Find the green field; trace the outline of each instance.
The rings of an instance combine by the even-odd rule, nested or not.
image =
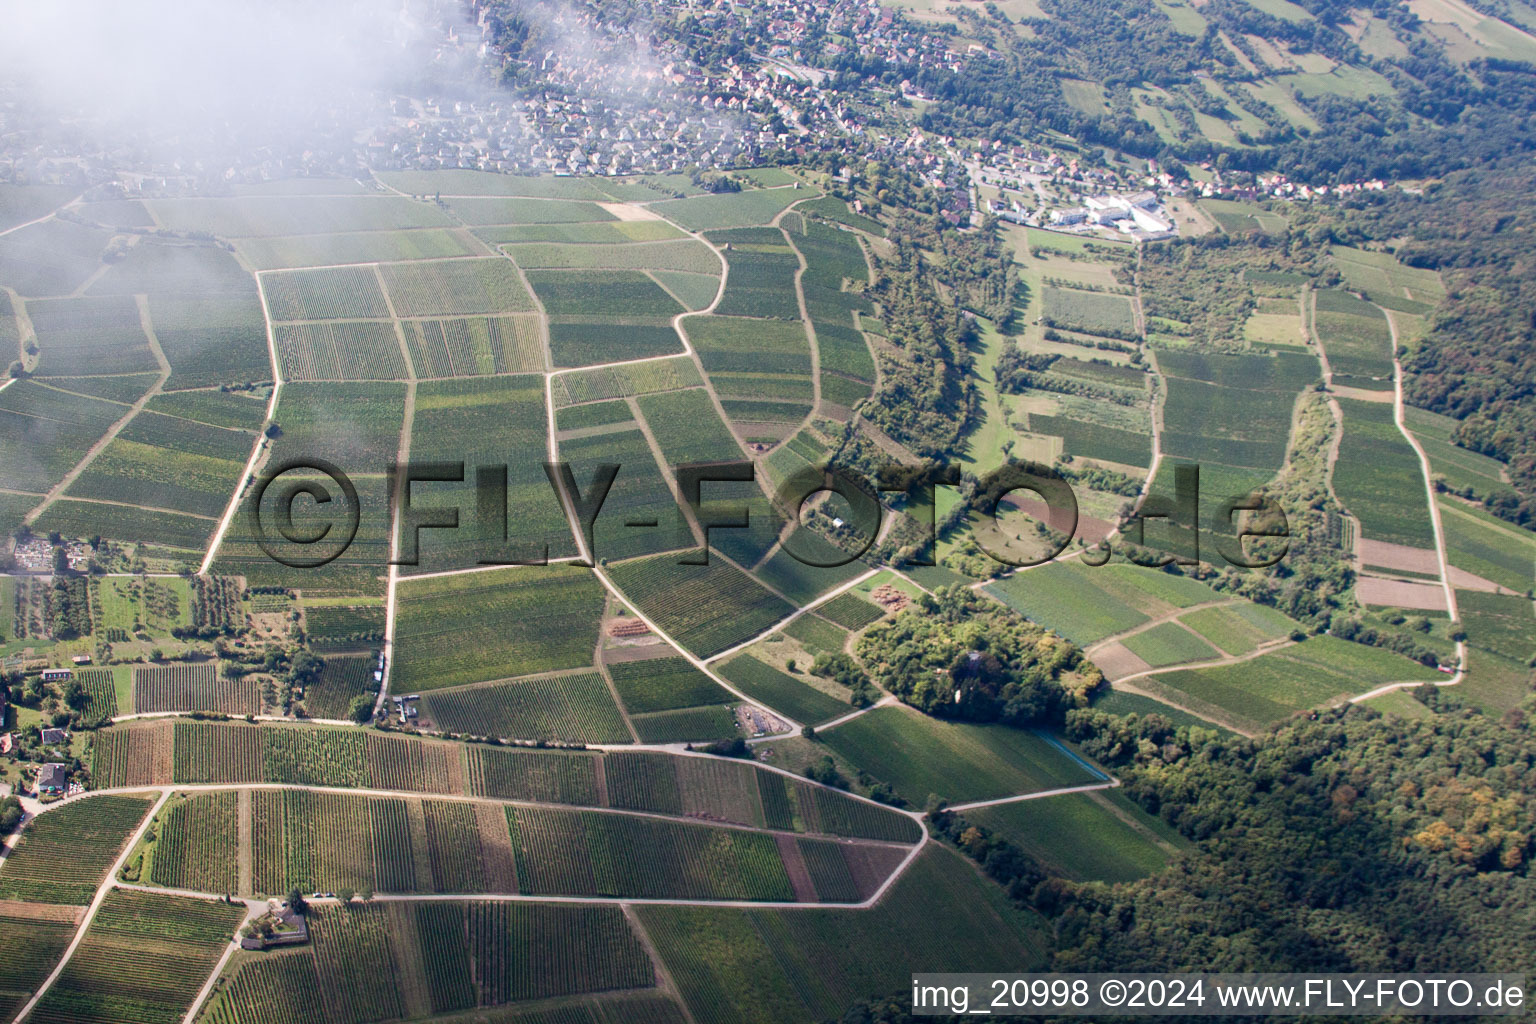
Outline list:
[[[1163,686],[1220,710],[1241,723],[1260,725],[1278,721],[1298,711],[1365,691],[1387,682],[1427,681],[1442,678],[1438,672],[1383,649],[1367,647],[1320,635],[1301,643],[1236,664],[1212,668],[1172,671],[1141,679],[1152,691]]]
[[[712,558],[708,566],[680,565],[676,555],[662,555],[653,558],[610,565],[607,571],[616,585],[670,637],[699,657],[708,657],[752,638],[792,612],[793,607],[755,583],[751,578],[722,559]]]
[[[152,805],[150,797],[107,795],[68,803],[38,816],[25,829],[16,849],[6,859],[0,877],[0,899],[83,906],[91,902],[108,871]]]
[[[417,386],[410,449],[412,461],[464,462],[463,482],[429,482],[412,485],[412,503],[428,508],[459,508],[459,529],[420,531],[419,563],[402,567],[402,573],[415,573],[467,568],[500,558],[504,561],[571,556],[577,552],[565,514],[545,472],[547,418],[542,378],[532,375],[423,382]],[[490,477],[481,488],[481,467],[506,467],[505,480]],[[480,502],[485,497],[501,498],[506,504],[487,508],[482,519]],[[402,537],[402,557],[411,550],[410,537]]]
[[[1047,925],[1033,914],[1014,907],[956,853],[931,845],[876,907],[867,911],[808,910],[758,911],[652,906],[636,910],[698,1024],[775,1024],[791,1020],[831,1020],[873,993],[901,993],[912,983],[906,958],[891,956],[891,937],[897,935],[910,955],[938,970],[1021,970],[1043,965],[1049,944]]]
[[[966,819],[994,831],[1026,852],[1053,873],[1076,881],[1129,882],[1161,870],[1176,851],[1188,845],[1170,826],[1144,812],[1132,802],[1113,790],[1058,796],[966,811]]]
[[[1531,589],[1536,578],[1536,540],[1529,533],[1479,510],[1446,498],[1439,498],[1439,504],[1450,565],[1484,577],[1519,593]]]
[[[812,724],[845,715],[853,710],[850,705],[748,654],[743,654],[724,663],[719,670],[722,676],[749,696],[801,723]]]
[[[1342,398],[1338,400],[1344,414],[1343,436],[1334,470],[1334,489],[1346,509],[1360,520],[1362,531],[1367,538],[1422,548],[1433,548],[1434,541],[1426,488],[1418,458],[1394,422],[1391,405]]]
[[[1098,776],[1041,735],[1002,726],[952,723],[931,718],[903,706],[879,708],[817,736],[833,751],[876,778],[889,783],[906,801],[921,808],[932,793],[952,802],[976,801],[1098,781]]]
[[[380,270],[396,316],[453,316],[526,312],[535,309],[533,301],[514,264],[503,258],[445,260],[381,265]]]
[[[595,671],[432,691],[421,702],[420,715],[434,727],[448,732],[499,738],[584,743],[626,743],[631,739],[605,682]]]
[[[1391,390],[1393,377],[1391,335],[1386,318],[1378,308],[1345,292],[1325,289],[1315,293],[1314,330],[1328,358],[1335,383],[1374,390]]]
[[[588,570],[579,568],[524,566],[400,583],[394,666],[390,687],[397,692],[437,689],[508,677],[590,665],[597,638],[597,623],[603,607],[603,590]]]
[[[1212,660],[1218,657],[1217,652],[1199,636],[1175,622],[1165,622],[1124,639],[1123,645],[1150,666],[1155,668],[1190,662]]]
[[[636,661],[615,662],[607,666],[607,670],[627,711],[640,714],[728,703],[736,698],[685,659],[677,656]]]
[[[1241,655],[1249,653],[1263,643],[1284,638],[1297,627],[1296,623],[1271,607],[1243,602],[1237,604],[1203,609],[1181,617],[1179,621],[1229,655]]]
[[[109,893],[61,975],[27,1020],[44,1024],[147,1024],[178,1020],[188,1010],[203,983],[218,962],[246,911],[242,905],[115,889]]]
[[[653,204],[652,210],[690,230],[701,231],[767,224],[782,210],[799,200],[814,198],[815,194],[802,189],[779,188],[717,195],[701,196]]]

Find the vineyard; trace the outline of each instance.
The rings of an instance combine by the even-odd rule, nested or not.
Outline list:
[[[355,380],[394,380],[406,378],[409,374],[393,324],[388,321],[347,321],[275,325],[274,338],[284,379],[298,381]]]
[[[368,266],[314,270],[288,271],[264,275],[263,284],[267,303],[273,321],[300,321],[338,319],[380,319],[389,317],[389,310],[374,270]]]
[[[110,718],[121,713],[118,704],[114,673],[112,669],[83,669],[75,671],[74,678],[84,690],[89,701],[81,711],[82,716],[87,719]]]
[[[636,714],[727,703],[735,699],[732,695],[681,656],[639,661],[618,662],[608,665],[608,671],[627,710]]]
[[[167,721],[146,725],[112,728],[99,731],[92,737],[90,769],[91,785],[98,789],[167,784],[172,778],[172,723]]]
[[[580,805],[598,805],[597,768],[599,757],[593,754],[538,751],[476,745],[467,749],[470,791],[476,796],[500,799]]]
[[[400,692],[436,689],[506,677],[509,665],[526,674],[590,665],[603,603],[603,588],[585,569],[553,566],[516,568],[400,583],[393,688]]]
[[[214,662],[135,667],[133,680],[135,712],[142,714],[168,712],[205,711],[237,715],[260,713],[262,704],[259,685],[250,678],[233,679],[219,676]]]
[[[73,937],[74,929],[73,910],[68,911],[69,916],[49,917],[36,915],[34,907],[24,908],[25,916],[16,916],[0,911],[0,961],[6,965],[5,975],[0,980],[0,1016],[8,1020],[14,1017],[26,1000],[48,976]]]
[[[60,977],[28,1019],[35,1024],[160,1024],[179,1019],[187,1010],[245,914],[244,906],[112,889]]]
[[[175,782],[192,784],[257,782],[263,779],[263,743],[268,731],[256,726],[176,721],[174,725],[171,766]],[[98,734],[98,742],[121,733]],[[144,730],[128,730],[129,735]]]
[[[543,354],[536,317],[528,316],[504,316],[498,317],[407,321],[402,324],[416,376],[422,379],[533,372],[543,369]]]
[[[16,848],[5,860],[0,875],[0,900],[83,905],[90,903],[106,874],[154,802],[146,796],[109,795],[74,801],[40,815],[27,825]]]
[[[512,261],[499,257],[391,264],[380,267],[397,315],[403,317],[435,317],[524,312],[534,310],[533,302]]]
[[[373,678],[378,660],[371,656],[332,656],[324,658],[324,667],[319,676],[305,687],[303,695],[304,714],[312,718],[341,719],[347,715],[351,701],[357,696],[376,692],[380,684]]]
[[[711,559],[709,566],[679,565],[676,556],[663,556],[609,566],[608,572],[630,601],[634,602],[669,636],[699,657],[708,657],[752,638],[795,611],[792,606],[722,559]]]
[[[234,893],[237,888],[236,858],[232,855],[238,840],[237,803],[238,793],[219,792],[196,795],[173,801],[158,815],[149,881],[167,887],[214,893]]]
[[[604,679],[594,671],[429,692],[420,704],[421,716],[439,729],[451,733],[493,737],[588,743],[625,743],[631,739]]]
[[[342,606],[342,605],[307,606],[304,611],[305,628],[311,647],[325,651],[364,648],[380,644],[384,638],[385,620],[385,608],[381,605]]]
[[[210,1001],[200,1020],[207,1024],[327,1024],[313,957],[307,950],[297,954],[268,956],[262,959],[245,961]]]

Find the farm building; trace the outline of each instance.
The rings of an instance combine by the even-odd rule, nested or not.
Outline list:
[[[73,673],[71,669],[44,669],[41,675],[43,683],[54,682],[61,682],[71,680]]]
[[[49,763],[41,766],[38,773],[36,784],[36,791],[38,795],[49,794],[62,794],[67,787],[67,773],[65,765],[58,763]]]

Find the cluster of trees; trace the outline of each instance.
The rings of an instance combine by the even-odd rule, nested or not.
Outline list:
[[[92,631],[89,595],[89,581],[83,576],[55,576],[48,598],[49,602],[50,630],[56,640],[69,640],[90,635]]]
[[[1103,685],[1103,677],[1075,646],[967,587],[951,587],[920,597],[895,617],[874,626],[858,639],[857,653],[875,683],[904,701],[934,716],[984,722],[997,721],[1020,727],[1058,722],[1069,708],[1083,704]]]
[[[868,292],[880,304],[889,339],[899,354],[880,351],[881,381],[874,395],[861,406],[861,413],[881,430],[921,457],[939,458],[956,451],[976,405],[975,387],[970,378],[971,358],[969,347],[975,336],[975,326],[953,302],[940,297],[932,281],[932,268],[916,245],[896,235],[891,258],[877,260],[877,278]]]
[[[1171,724],[1159,715],[1118,717],[1087,709],[1067,714],[1068,733],[1091,755],[1116,768],[1131,796],[1196,842],[1198,849],[1163,872],[1127,887],[1069,887],[1053,907],[1060,942],[1054,965],[1063,970],[1175,970],[1193,965],[1216,971],[1527,970],[1536,962],[1536,884],[1529,867],[1536,848],[1536,738],[1525,725],[1530,706],[1500,721],[1457,706],[1453,695],[1427,687],[1415,694],[1440,713],[1424,721],[1382,716],[1361,707],[1315,713],[1251,740]]]

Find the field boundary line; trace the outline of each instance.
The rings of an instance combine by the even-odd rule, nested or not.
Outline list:
[[[263,272],[254,273],[264,320],[269,359],[273,375],[273,384],[266,411],[263,429],[259,431],[253,445],[253,449],[243,470],[224,516],[220,521],[203,561],[198,571],[198,575],[207,575],[237,510],[246,487],[267,444],[265,426],[273,420],[283,382],[275,340],[275,334],[264,285]]]
[[[705,659],[705,663],[714,663],[753,645],[765,636],[778,631],[805,614],[811,612],[882,572],[884,567],[874,567],[820,596],[811,602],[797,608],[794,612],[745,641]],[[780,597],[785,596],[770,588],[766,588]]]
[[[1118,778],[1111,777],[1109,781],[1087,784],[1071,787],[1064,787],[1032,793],[950,805],[945,810],[959,812],[1038,799],[1118,788],[1123,784]]]
[[[172,794],[171,787],[155,787],[159,792],[159,797],[127,840],[122,851],[113,863],[81,921],[74,936],[52,971],[12,1020],[19,1022],[26,1018],[41,1001],[65,970],[84,938],[107,895],[115,886],[116,878]],[[146,787],[139,787],[135,792],[144,792]],[[61,806],[66,802],[60,801],[56,806]]]
[[[772,715],[789,726],[788,733],[776,735],[790,736],[800,733],[802,724],[747,695],[712,670],[707,662],[686,649],[661,628],[607,576],[601,567],[593,566],[592,571],[608,591],[620,600],[661,639],[676,650],[695,667],[721,686],[747,703]]]

